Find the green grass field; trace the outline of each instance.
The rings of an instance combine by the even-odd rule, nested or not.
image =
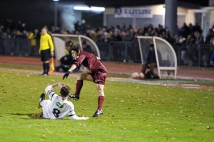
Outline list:
[[[64,141],[79,142],[141,142],[166,142],[170,141],[183,142],[205,142],[214,140],[214,129],[211,128],[214,127],[214,92],[181,88],[150,85],[125,82],[116,82],[106,81],[105,88],[105,100],[103,108],[104,115],[97,118],[91,118],[97,107],[97,94],[95,84],[90,82],[85,81],[79,101],[70,100],[75,104],[75,111],[77,115],[91,116],[88,121],[79,121],[69,120],[68,117],[61,120],[35,119],[31,118],[31,114],[40,112],[42,110],[37,108],[39,97],[47,85],[63,81],[64,82],[71,87],[74,93],[76,79],[71,77],[62,81],[62,76],[53,76],[44,77],[37,74],[29,73],[24,73],[0,70],[0,136],[0,141],[15,142],[43,141],[58,142]],[[59,87],[54,91],[59,94]]]

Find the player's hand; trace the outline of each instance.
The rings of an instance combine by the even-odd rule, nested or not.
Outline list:
[[[54,55],[54,52],[51,52],[51,56],[53,59]]]
[[[68,75],[69,77],[70,71],[67,71],[63,76],[63,81],[66,77],[67,80]]]
[[[65,86],[66,85],[62,82],[59,82],[58,84],[60,88],[61,86],[61,88]]]

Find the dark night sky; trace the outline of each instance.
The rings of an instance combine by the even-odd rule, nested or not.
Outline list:
[[[19,20],[26,23],[32,27],[30,28],[36,28],[34,27],[42,28],[40,27],[45,25],[49,26],[52,26],[54,22],[54,2],[51,0],[0,0],[0,24],[2,24],[4,20],[8,18],[11,19],[16,22]],[[85,3],[89,5],[100,6],[112,7],[125,6],[133,6],[138,5],[136,6],[143,5],[162,4],[166,0],[150,0],[152,1],[144,0],[93,0],[85,0]],[[178,0],[178,2],[189,2],[195,4],[197,4],[203,7],[204,7],[208,6],[209,2],[209,0]],[[63,3],[78,2],[81,0],[61,0],[57,3]]]
[[[97,5],[110,7],[119,6],[136,6],[143,5],[160,4],[165,3],[165,0],[149,0],[151,1],[147,0],[82,0],[86,3],[90,5],[90,4],[93,5]],[[208,6],[209,2],[209,0],[178,0],[178,2],[186,2],[194,4],[197,4],[203,6]],[[67,2],[74,1],[82,1],[80,0],[62,0]]]

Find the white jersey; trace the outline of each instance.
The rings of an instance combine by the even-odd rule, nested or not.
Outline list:
[[[45,89],[46,94],[49,96],[49,100],[44,100],[39,104],[42,106],[43,112],[43,117],[46,118],[53,119],[57,119],[64,118],[67,114],[72,120],[75,116],[76,118],[76,115],[74,111],[74,107],[73,103],[66,100],[61,100],[63,99],[52,91],[53,90],[53,86],[51,84],[49,87],[48,85]]]

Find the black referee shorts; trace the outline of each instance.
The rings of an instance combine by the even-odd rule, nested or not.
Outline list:
[[[41,61],[44,61],[42,62],[47,61],[49,60],[51,56],[50,53],[50,49],[45,49],[47,50],[41,50]]]

